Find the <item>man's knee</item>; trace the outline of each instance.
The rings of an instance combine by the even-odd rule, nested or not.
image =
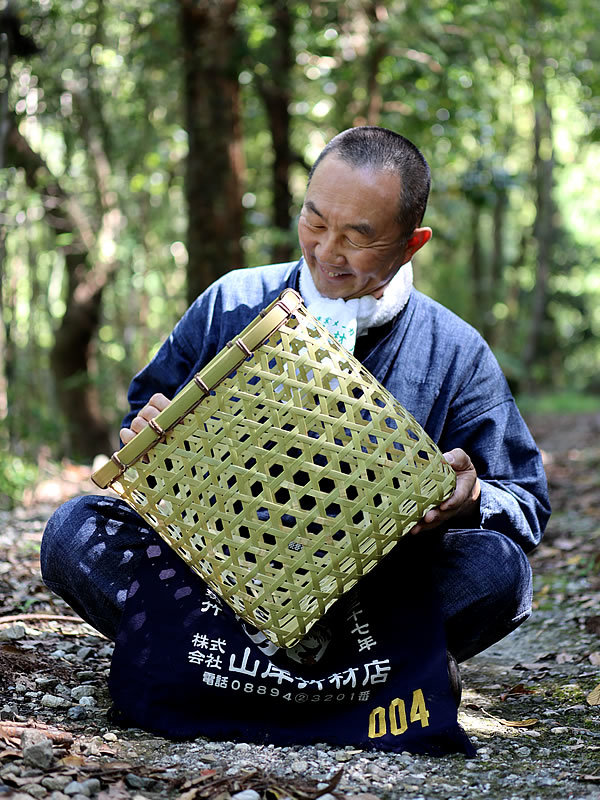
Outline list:
[[[439,591],[449,644],[461,660],[481,651],[513,630],[531,614],[532,590],[531,569],[526,555],[518,545],[501,533],[479,529],[450,531],[444,534],[433,562],[434,574]]]
[[[512,604],[517,600],[530,604],[531,594],[531,570],[527,557],[521,548],[505,535],[494,531],[480,530],[457,530],[446,533],[443,538],[440,561],[435,568],[447,585],[452,587],[452,595],[493,599],[499,606]]]
[[[157,536],[131,508],[118,498],[88,495],[76,498],[61,506],[48,521],[43,537],[40,557],[42,576],[49,588],[59,595],[87,621],[110,638],[113,638],[136,564],[135,554]]]
[[[98,559],[110,550],[122,551],[124,539],[133,538],[134,534],[125,535],[125,529],[137,530],[137,522],[146,527],[140,517],[120,499],[105,496],[85,495],[71,499],[56,510],[49,520],[43,535],[40,556],[42,576],[46,582],[63,582],[71,576],[74,570],[86,572],[93,568]]]
[[[42,577],[47,582],[63,581],[69,564],[77,554],[77,544],[80,539],[79,532],[83,521],[90,518],[90,497],[83,496],[71,499],[57,509],[48,520],[42,539],[40,554],[40,562]]]

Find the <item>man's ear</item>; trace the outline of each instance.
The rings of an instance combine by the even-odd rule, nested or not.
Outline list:
[[[423,227],[421,228],[416,228],[406,242],[402,264],[406,263],[411,260],[415,253],[425,245],[432,238],[432,229],[428,227]]]

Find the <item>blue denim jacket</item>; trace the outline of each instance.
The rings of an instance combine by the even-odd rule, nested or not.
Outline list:
[[[519,412],[499,366],[487,344],[473,328],[443,306],[413,289],[406,307],[361,362],[407,408],[444,452],[460,446],[471,457],[481,482],[481,527],[506,534],[527,552],[538,545],[550,513],[546,481],[539,451]],[[129,390],[130,411],[122,423],[128,427],[136,413],[156,391],[172,398],[213,357],[287,287],[298,289],[299,261],[282,264],[234,270],[215,282],[192,304],[151,362],[134,377]]]

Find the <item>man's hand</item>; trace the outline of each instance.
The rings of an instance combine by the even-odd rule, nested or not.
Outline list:
[[[451,451],[443,454],[446,461],[452,466],[456,473],[456,485],[455,490],[451,496],[437,507],[428,511],[422,519],[409,532],[413,534],[433,529],[455,517],[477,519],[479,515],[479,506],[481,489],[475,468],[467,454],[462,449],[456,448]],[[475,521],[471,524],[478,525]]]
[[[150,399],[146,405],[140,410],[132,421],[130,428],[122,428],[120,432],[120,437],[123,444],[126,444],[134,438],[136,434],[142,430],[148,425],[149,421],[155,417],[170,404],[170,400],[164,395],[160,393],[156,393]]]

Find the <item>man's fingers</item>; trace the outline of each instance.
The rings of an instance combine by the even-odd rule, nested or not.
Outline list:
[[[147,422],[159,415],[161,413],[161,409],[156,408],[155,406],[147,405],[139,411],[137,417],[141,418]]]
[[[451,496],[441,503],[439,507],[441,511],[450,511],[461,506],[470,496],[477,476],[468,474],[458,474],[457,477],[455,490]]]
[[[150,406],[155,408],[159,411],[163,410],[170,404],[170,400],[162,393],[155,393],[150,399],[146,407]]]
[[[443,454],[443,456],[456,472],[456,484],[455,489],[452,495],[440,504],[439,509],[444,512],[451,512],[459,509],[463,504],[471,499],[477,479],[477,474],[473,464],[470,458],[466,452],[459,448],[458,448]]]
[[[430,509],[409,532],[412,534],[416,534],[432,526],[435,527],[441,522],[443,514],[442,516],[437,509]]]
[[[132,420],[131,427],[137,434],[154,418],[169,405],[170,401],[162,394],[158,393],[153,395],[145,406],[137,412],[136,417]]]
[[[456,448],[443,454],[443,458],[449,463],[456,472],[467,471],[465,470],[473,469],[472,461],[466,452],[459,448]]]
[[[125,444],[132,440],[136,434],[140,433],[148,424],[153,419],[170,404],[170,400],[162,393],[155,393],[144,407],[138,411],[132,421],[129,429],[121,429],[120,434],[121,441]]]
[[[445,453],[443,457],[452,467],[456,474],[456,484],[455,489],[451,496],[435,508],[428,511],[424,516],[411,530],[411,534],[416,534],[424,530],[432,529],[448,521],[458,514],[470,513],[479,500],[480,488],[476,470],[468,454],[458,447],[453,450]]]
[[[120,431],[120,437],[122,444],[126,444],[130,441],[136,436],[135,432],[128,428],[122,428]]]
[[[131,424],[130,429],[136,433],[136,434],[142,431],[148,424],[149,419],[142,417],[141,412],[132,420]]]

